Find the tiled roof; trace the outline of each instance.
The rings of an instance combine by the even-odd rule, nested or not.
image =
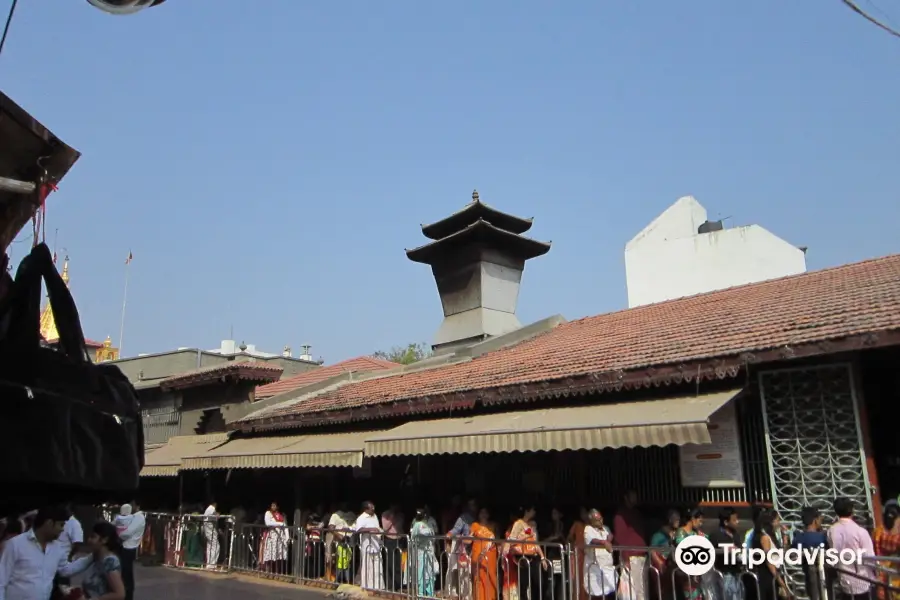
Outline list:
[[[623,372],[776,349],[900,329],[900,254],[825,270],[717,291],[572,321],[523,342],[464,362],[422,371],[375,378],[347,384],[297,402],[279,403],[255,416],[259,419],[300,416],[378,405],[454,393],[601,374]]]
[[[160,382],[160,387],[166,389],[186,388],[213,382],[222,377],[228,377],[234,379],[252,381],[276,381],[284,369],[280,366],[262,362],[240,361],[235,361],[221,364],[205,367],[174,375],[165,379]]]
[[[336,363],[332,365],[316,368],[285,379],[257,387],[255,394],[257,400],[268,398],[283,393],[288,392],[321,382],[346,372],[369,372],[396,368],[401,366],[390,361],[367,356],[361,356]]]

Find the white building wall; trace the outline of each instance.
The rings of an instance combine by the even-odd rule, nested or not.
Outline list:
[[[739,227],[701,234],[696,233],[708,217],[706,209],[690,195],[679,199],[629,242],[625,249],[626,276],[629,308],[697,294],[806,272],[805,252],[757,225]]]

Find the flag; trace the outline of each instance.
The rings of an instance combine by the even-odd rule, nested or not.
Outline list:
[[[133,259],[133,255],[131,251],[129,251],[129,253],[126,259],[125,264],[125,265],[129,265],[132,261]]]

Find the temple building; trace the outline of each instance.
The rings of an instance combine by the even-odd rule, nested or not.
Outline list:
[[[98,342],[85,338],[85,345],[91,358],[96,362],[104,362],[118,359],[119,355],[119,349],[114,347],[108,335],[104,342]],[[48,300],[41,313],[40,320],[40,334],[45,341],[52,346],[58,342],[59,336],[53,312]],[[61,277],[67,286],[69,285],[69,259],[67,256],[64,261]]]
[[[472,201],[463,209],[437,222],[422,226],[422,233],[433,242],[405,252],[410,260],[431,266],[443,307],[444,318],[431,347],[439,354],[520,329],[521,325],[516,316],[516,307],[525,261],[548,253],[552,245],[520,235],[530,230],[533,221],[504,213],[482,202],[476,189],[472,195]]]

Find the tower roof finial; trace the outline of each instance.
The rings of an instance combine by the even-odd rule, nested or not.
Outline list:
[[[478,189],[474,190],[473,189],[472,198],[472,203],[479,202],[479,194],[477,190]]]

